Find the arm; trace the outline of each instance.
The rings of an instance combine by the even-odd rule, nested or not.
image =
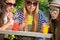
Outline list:
[[[19,25],[19,30],[21,30],[25,27],[26,23],[24,19],[22,23],[22,24]]]
[[[40,17],[40,19],[39,17],[40,21],[41,28],[40,32],[43,32],[44,25],[45,27],[47,24],[47,20],[45,16],[42,11],[39,11],[40,15],[39,13]]]
[[[42,23],[42,31],[41,29],[42,33],[48,33],[49,27],[50,26],[46,23]]]
[[[40,21],[43,23],[47,23],[47,19],[43,12],[42,11],[38,12],[40,13]]]
[[[12,28],[12,24],[11,26],[9,21],[6,25],[5,23],[1,28],[0,26],[0,30],[4,30],[8,29],[11,30]]]
[[[0,26],[0,30],[4,30],[9,26],[6,26],[9,24],[6,24],[5,26],[4,24],[1,28]]]
[[[8,19],[7,23],[5,23],[1,26],[3,27],[0,27],[0,30],[6,30],[6,29],[10,30],[11,28],[11,31],[13,27],[12,23],[13,25],[12,18],[11,14],[14,14],[12,13],[11,12],[9,16],[8,14],[7,21]],[[4,17],[4,23],[6,20]]]
[[[14,15],[13,19],[19,24],[19,30],[22,30],[25,24],[24,20],[22,19],[24,18],[23,15],[22,10],[20,9],[18,10],[17,11]]]

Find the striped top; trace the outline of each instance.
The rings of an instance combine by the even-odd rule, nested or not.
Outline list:
[[[45,16],[41,10],[39,10],[38,13],[39,14],[38,17],[38,27],[37,32],[39,32],[41,28],[42,23],[47,23],[47,20]],[[20,25],[22,22],[24,17],[23,12],[23,10],[22,9],[18,9],[16,13],[14,15],[13,19],[16,20]]]

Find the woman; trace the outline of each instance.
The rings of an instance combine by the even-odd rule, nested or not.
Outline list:
[[[3,24],[1,28],[0,29],[0,30],[11,29],[12,29],[13,21],[12,17],[13,19],[13,15],[12,11],[15,6],[15,0],[1,0],[1,8],[4,13],[3,12],[4,15],[4,19],[3,17],[4,26]]]
[[[0,30],[12,30],[13,28],[13,21],[12,17],[13,19],[13,15],[12,11],[15,6],[15,0],[1,0],[0,2],[1,4],[0,9],[1,7],[0,18]],[[1,40],[6,37],[5,36],[5,35],[1,34],[0,36],[0,40]],[[1,39],[1,37],[2,37],[2,38]]]
[[[50,17],[51,23],[50,21],[51,25],[50,32],[53,33],[53,38],[50,40],[60,40],[60,30],[59,32],[60,28],[60,0],[56,1],[58,0],[53,0],[51,4],[50,5]]]
[[[24,7],[18,10],[17,11],[14,16],[14,20],[18,22],[19,26],[19,30],[24,31],[39,32],[43,32],[43,26],[46,25],[47,21],[42,11],[40,10],[39,9],[39,0],[24,0],[25,4],[24,2]],[[34,39],[33,38],[33,40],[34,40]]]

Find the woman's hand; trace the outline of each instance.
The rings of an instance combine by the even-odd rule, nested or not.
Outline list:
[[[42,23],[42,25],[41,32],[44,33],[48,33],[49,25],[46,23]]]
[[[0,26],[0,30],[4,30],[9,29],[7,30],[12,30],[12,26],[9,21],[6,25],[5,23],[1,28]]]
[[[11,12],[9,12],[8,18],[13,18],[13,13]]]
[[[24,18],[22,24],[20,24],[19,30],[22,30],[26,25],[28,20],[26,19],[28,18]]]

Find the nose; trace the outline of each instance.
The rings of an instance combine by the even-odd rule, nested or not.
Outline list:
[[[51,12],[52,16],[54,13],[55,12]]]
[[[51,16],[55,16],[55,15],[52,11],[51,14],[50,12]]]
[[[33,7],[33,4],[31,4],[31,7]]]
[[[11,8],[12,9],[15,7],[12,5]]]
[[[31,4],[30,8],[32,9],[33,8],[33,4]]]

